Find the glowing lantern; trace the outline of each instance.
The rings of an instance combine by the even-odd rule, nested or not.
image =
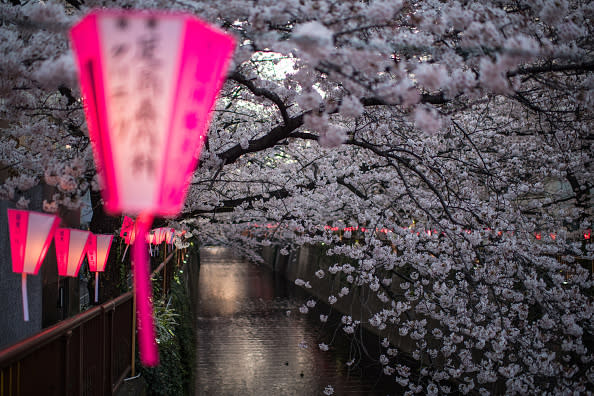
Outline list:
[[[120,233],[120,237],[124,238],[126,244],[130,244],[130,238],[134,228],[134,220],[127,216],[125,216],[123,222]]]
[[[87,241],[86,252],[89,265],[89,269],[91,272],[95,272],[95,302],[98,302],[99,272],[104,272],[113,238],[113,235],[95,234],[91,233]]]
[[[155,244],[158,245],[159,245],[165,241],[166,235],[166,229],[164,228],[158,228],[154,229],[154,236]]]
[[[22,282],[22,297],[24,320],[28,322],[29,318],[27,290],[27,274],[37,274],[45,257],[55,231],[59,225],[60,219],[54,215],[25,211],[26,210],[7,209],[12,259],[12,264],[13,272],[22,274],[21,278]]]
[[[58,228],[55,235],[56,254],[58,269],[58,275],[63,276],[75,277],[77,276],[85,254],[87,241],[91,232],[77,229]]]
[[[169,216],[178,214],[184,203],[188,181],[199,156],[201,145],[208,129],[209,114],[224,78],[234,42],[230,36],[189,15],[176,13],[102,10],[90,13],[71,30],[72,46],[76,55],[89,132],[98,169],[106,211],[113,214],[125,212],[138,214],[136,232],[143,237],[136,238],[133,251],[135,289],[138,303],[139,342],[142,362],[146,365],[156,365],[158,360],[152,311],[147,256],[144,234],[148,231],[154,215]]]
[[[153,236],[153,244],[155,245],[159,245],[160,243],[159,238],[160,240],[160,228],[156,228],[156,229],[151,230],[151,232]]]
[[[135,222],[132,228],[127,234],[125,238],[125,243],[128,245],[134,244],[136,237],[137,230],[136,229],[136,224]]]
[[[165,230],[166,237],[165,238],[165,242],[168,244],[173,244],[173,239],[175,235],[175,231],[173,228],[169,228]]]
[[[587,229],[589,230],[585,230],[583,234],[585,240],[590,240],[591,238],[591,229]]]

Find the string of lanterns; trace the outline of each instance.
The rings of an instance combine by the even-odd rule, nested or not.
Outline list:
[[[366,233],[367,232],[373,232],[386,234],[394,232],[394,229],[386,228],[368,228],[361,226],[355,226],[341,227],[329,225],[318,226],[320,230],[336,232],[353,232],[357,231]],[[408,227],[400,227],[404,230],[410,230],[410,232],[419,235],[423,233],[429,236],[442,234],[442,235],[446,234],[435,229],[417,230],[414,224]],[[543,237],[547,237],[554,241],[557,237],[557,233],[552,232],[544,233],[540,231],[538,231],[531,233],[537,241],[543,240]],[[498,236],[502,236],[505,234],[513,235],[516,231],[508,231],[494,230],[490,228],[484,228],[481,232],[488,234],[495,234]],[[256,229],[261,228],[272,229],[276,229],[280,227],[281,223],[270,223],[263,225],[254,222],[251,227]],[[579,232],[585,241],[591,241],[592,229],[587,229]],[[474,230],[467,229],[462,231],[470,235]]]
[[[29,321],[29,316],[27,290],[27,275],[37,275],[46,256],[51,242],[54,241],[55,246],[58,275],[66,277],[77,277],[84,259],[86,256],[90,272],[95,272],[95,290],[94,301],[98,303],[99,281],[99,273],[105,270],[114,235],[102,234],[95,234],[89,231],[67,228],[59,228],[60,218],[56,215],[16,209],[7,209],[13,272],[22,274],[22,288],[23,316],[25,321]],[[178,231],[173,228],[160,227],[153,230],[147,234],[147,243],[158,246],[164,242],[172,247],[176,238],[181,238],[187,231]],[[134,243],[135,238],[134,221],[126,216],[123,223],[121,235],[127,244]]]
[[[37,275],[53,239],[55,243],[56,258],[59,276],[77,277],[85,255],[88,257],[89,266],[91,271],[96,272],[95,301],[98,297],[98,272],[104,271],[112,241],[114,235],[96,235],[88,231],[66,228],[59,228],[60,219],[55,215],[15,209],[7,209],[13,272],[22,274],[22,293],[23,315],[25,321],[29,321],[29,316],[27,290],[27,274]]]

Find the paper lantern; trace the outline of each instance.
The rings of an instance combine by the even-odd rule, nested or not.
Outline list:
[[[156,365],[158,361],[151,302],[151,295],[145,237],[155,215],[166,216],[177,215],[183,206],[189,178],[196,164],[204,138],[207,132],[210,112],[223,81],[234,44],[230,36],[190,15],[150,11],[124,11],[102,10],[91,13],[71,29],[72,48],[76,56],[88,127],[97,166],[106,211],[113,214],[122,213],[138,214],[136,233],[143,236],[136,239],[133,251],[135,289],[137,298],[139,337],[141,360],[145,365]]]
[[[55,234],[55,240],[56,254],[58,270],[58,275],[63,276],[75,277],[77,276],[86,251],[87,240],[91,232],[82,230],[65,228],[58,228]]]
[[[127,234],[125,238],[125,242],[127,245],[131,245],[134,244],[136,236],[136,224],[135,222],[132,228]]]
[[[87,241],[86,250],[87,258],[89,265],[89,269],[91,272],[95,272],[95,302],[98,302],[99,272],[104,272],[113,238],[113,235],[95,234],[91,233]]]
[[[130,244],[130,240],[131,234],[134,228],[134,220],[127,216],[125,216],[123,222],[120,233],[120,237],[124,238],[126,242],[126,244]]]
[[[21,278],[22,286],[22,297],[24,320],[28,322],[29,318],[27,290],[27,274],[37,274],[46,254],[55,232],[59,225],[60,219],[55,215],[12,209],[7,210],[9,229],[13,272],[22,274]]]
[[[158,228],[154,229],[154,239],[155,245],[159,245],[165,241],[166,237],[166,229],[161,227],[162,228]]]
[[[121,263],[125,261],[126,254],[130,245],[134,243],[135,238],[136,234],[135,228],[135,224],[134,220],[127,216],[125,216],[123,222],[120,233],[120,237],[124,238],[124,243],[127,245],[122,255]]]
[[[153,252],[152,245],[156,244],[155,243],[155,237],[153,232],[152,231],[146,234],[146,243],[148,244],[149,248],[150,256],[153,256]]]
[[[165,234],[166,234],[165,241],[168,244],[173,244],[173,239],[175,235],[175,230],[172,228],[167,228]]]

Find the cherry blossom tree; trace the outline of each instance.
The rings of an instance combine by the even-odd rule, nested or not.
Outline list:
[[[592,228],[594,68],[593,4],[587,1],[332,1],[328,0],[252,1],[120,1],[122,7],[166,8],[191,12],[235,34],[239,42],[225,87],[217,103],[206,146],[193,179],[181,222],[198,230],[204,241],[230,244],[256,259],[260,245],[280,244],[284,251],[305,244],[326,244],[328,256],[347,258],[351,263],[320,268],[317,277],[344,277],[344,287],[332,296],[334,301],[356,290],[369,290],[381,304],[364,320],[381,334],[402,336],[410,344],[415,365],[404,365],[389,342],[384,342],[385,353],[378,357],[386,373],[411,393],[563,393],[591,391],[594,383],[592,344],[593,321],[592,276],[575,258],[592,258],[592,244],[585,243],[581,232]],[[32,2],[0,4],[0,93],[0,118],[3,122],[0,161],[13,175],[0,186],[0,196],[27,205],[20,193],[41,181],[56,187],[58,192],[44,210],[78,206],[85,191],[98,187],[66,30],[90,8],[113,3],[96,1]],[[347,335],[359,331],[362,324],[345,315],[342,326]]]

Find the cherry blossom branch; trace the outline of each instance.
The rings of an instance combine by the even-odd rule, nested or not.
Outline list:
[[[253,81],[248,79],[237,71],[231,73],[228,78],[244,86],[250,90],[254,95],[265,98],[271,101],[276,105],[278,109],[281,114],[284,124],[288,125],[290,121],[290,118],[288,114],[286,105],[278,95],[274,92],[262,88],[256,87]]]
[[[522,75],[542,73],[557,72],[564,72],[573,71],[582,73],[586,72],[590,72],[594,71],[594,62],[584,62],[586,63],[564,64],[560,64],[550,63],[540,66],[522,67],[515,70],[507,73],[507,77],[513,77],[517,75]]]

